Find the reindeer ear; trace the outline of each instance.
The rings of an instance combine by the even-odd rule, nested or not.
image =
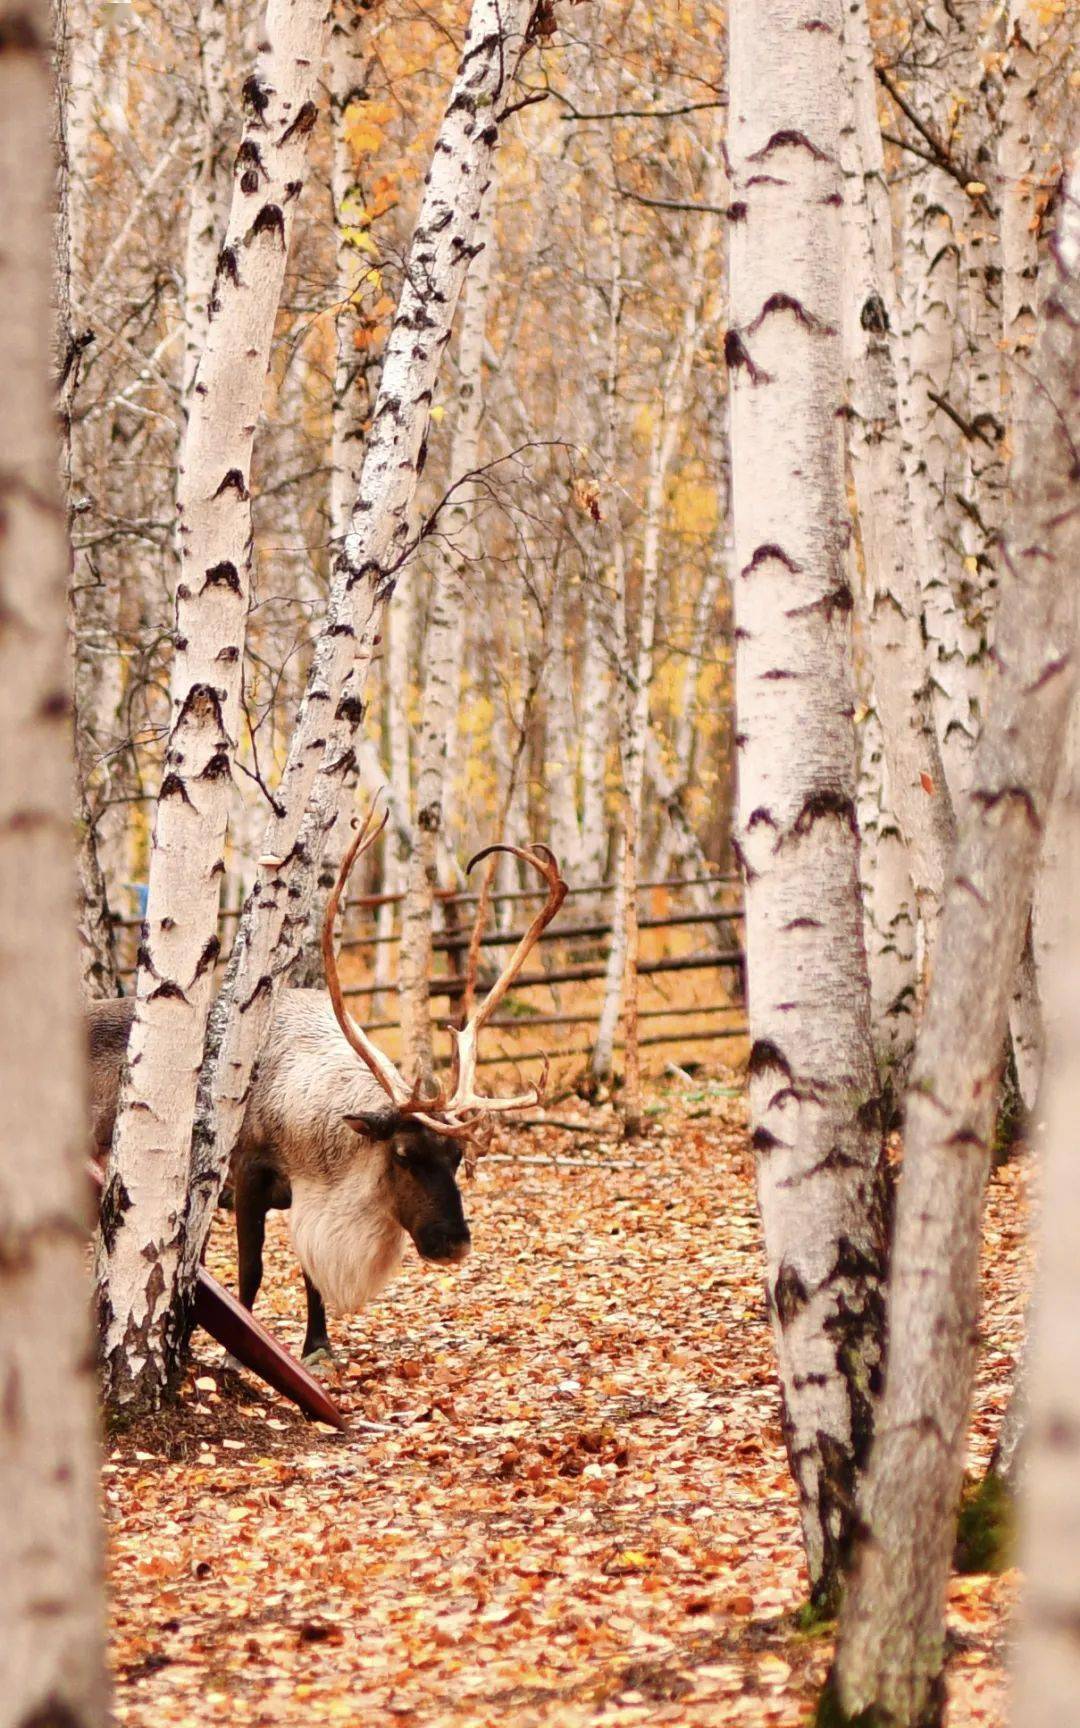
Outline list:
[[[400,1116],[396,1111],[386,1110],[348,1115],[343,1116],[344,1122],[355,1132],[362,1137],[376,1141],[387,1141],[393,1136],[400,1123]]]

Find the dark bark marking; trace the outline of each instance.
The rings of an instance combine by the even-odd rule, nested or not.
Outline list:
[[[982,789],[974,789],[971,794],[972,800],[987,813],[1001,803],[1007,801],[1016,803],[1025,814],[1032,828],[1037,832],[1041,831],[1042,825],[1030,793],[1026,788],[1016,785],[1010,785],[993,792]]]
[[[36,54],[46,52],[47,46],[31,17],[24,13],[14,13],[0,22],[0,55],[23,53]]]
[[[730,223],[735,224],[746,220],[748,212],[748,206],[746,202],[737,200],[728,207],[727,218]]]
[[[810,1300],[810,1295],[799,1273],[790,1264],[785,1263],[781,1267],[773,1286],[772,1303],[782,1328],[786,1330]]]
[[[793,826],[793,832],[800,837],[810,832],[816,821],[829,817],[846,824],[853,834],[857,834],[857,821],[854,803],[848,794],[829,789],[822,789],[813,793],[805,800]]]
[[[225,729],[220,696],[214,687],[204,683],[195,683],[189,688],[174,728],[174,733],[190,718],[194,718],[197,723],[203,724],[212,720],[223,733]]]
[[[115,1172],[108,1181],[102,1194],[99,1213],[99,1227],[106,1254],[111,1255],[115,1245],[116,1237],[124,1216],[133,1203],[120,1174]]]
[[[793,1072],[789,1062],[781,1049],[775,1042],[765,1039],[757,1039],[753,1044],[747,1064],[747,1076],[751,1079],[768,1072],[778,1072],[789,1080],[793,1078]]]
[[[184,1003],[188,1000],[183,989],[174,980],[163,980],[148,994],[147,1001],[162,1000],[178,1000]]]
[[[781,562],[791,573],[801,573],[803,567],[780,546],[774,543],[764,543],[756,548],[750,561],[740,572],[740,576],[747,576],[753,573],[763,564],[770,561]]]
[[[183,779],[177,773],[169,773],[164,777],[159,792],[159,803],[172,796],[180,796],[186,804],[191,804]]]
[[[724,360],[729,371],[734,372],[741,367],[745,367],[748,371],[751,383],[756,385],[762,382],[770,382],[772,376],[754,362],[738,331],[729,328],[724,337]]]
[[[249,244],[261,234],[270,234],[277,238],[284,250],[285,246],[285,226],[283,212],[277,204],[267,203],[259,210],[245,239],[245,244]]]
[[[222,586],[230,589],[238,595],[242,592],[240,577],[236,567],[231,561],[224,560],[205,570],[202,592],[212,586]]]
[[[263,122],[270,101],[271,93],[269,88],[256,74],[252,74],[245,80],[241,90],[242,105],[255,120]]]
[[[890,323],[886,306],[881,297],[876,292],[870,294],[863,304],[860,313],[860,323],[862,328],[869,333],[881,336],[887,335],[890,330]]]
[[[747,158],[751,161],[765,161],[773,151],[786,147],[795,147],[807,150],[815,160],[826,161],[830,159],[827,153],[818,148],[802,131],[795,129],[784,129],[776,131],[761,149]]]
[[[279,145],[283,145],[294,137],[301,137],[310,133],[314,127],[318,116],[318,109],[316,104],[309,100],[302,105],[291,123],[282,134],[279,140]]]
[[[213,496],[215,499],[222,496],[229,489],[234,490],[239,500],[248,501],[249,493],[242,472],[235,467],[226,472]]]
[[[762,326],[766,318],[776,313],[791,312],[799,323],[816,334],[829,335],[835,334],[833,327],[825,323],[807,310],[797,298],[782,291],[777,291],[766,299],[758,315],[747,328],[749,333],[756,333]]]

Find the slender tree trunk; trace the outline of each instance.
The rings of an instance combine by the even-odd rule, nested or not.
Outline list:
[[[608,851],[606,771],[610,736],[611,713],[609,660],[604,650],[605,598],[599,587],[599,573],[592,572],[584,593],[584,638],[581,675],[582,702],[581,729],[582,839],[579,868],[582,883],[598,883],[604,880]]]
[[[868,705],[860,734],[859,803],[860,862],[864,909],[864,925],[870,985],[873,1044],[880,1074],[894,1096],[909,1063],[915,1037],[917,985],[916,947],[917,913],[909,866],[909,852],[896,821],[890,795],[880,723],[874,707]]]
[[[890,1280],[890,1337],[886,1384],[860,1515],[862,1529],[848,1590],[832,1684],[844,1721],[868,1712],[887,1728],[920,1728],[940,1720],[943,1704],[944,1602],[968,1424],[977,1321],[980,1226],[1009,996],[1027,925],[1034,871],[1075,681],[1075,591],[1070,576],[1080,556],[1080,518],[1075,507],[1075,452],[1080,439],[1080,181],[1074,171],[1063,201],[1053,272],[1030,374],[1018,403],[1015,513],[1004,554],[1008,577],[1000,603],[992,703],[974,762],[974,774],[940,931],[938,953],[914,1066]]]
[[[404,274],[404,286],[391,330],[351,523],[336,564],[327,627],[319,641],[278,794],[284,814],[269,823],[260,872],[241,921],[229,977],[212,1030],[194,1155],[184,1271],[185,1281],[193,1280],[221,1184],[242,1120],[254,1064],[270,1023],[279,983],[290,965],[302,934],[328,831],[337,816],[342,775],[350,771],[364,708],[365,683],[385,604],[411,551],[410,514],[424,458],[433,389],[472,251],[475,228],[510,87],[523,49],[531,11],[529,0],[498,6],[495,0],[474,0],[461,63],[436,143]]]
[[[84,274],[88,199],[86,182],[93,103],[94,33],[80,7],[74,19],[65,5],[55,8],[57,166],[59,194],[56,233],[57,338],[56,364],[63,442],[62,464],[69,521],[73,526],[84,503],[81,494],[93,436],[81,422],[80,388],[86,354],[95,337],[75,299]],[[115,996],[118,987],[108,887],[98,842],[98,812],[90,784],[119,695],[115,655],[110,657],[108,640],[118,604],[87,559],[72,557],[70,598],[73,689],[76,700],[75,811],[79,841],[77,854],[81,887],[79,929],[83,991],[90,997]]]
[[[840,133],[842,116],[841,1],[762,9],[749,0],[736,0],[731,12],[731,327],[725,340],[731,387],[739,790],[738,845],[745,876],[751,1051],[749,1071],[769,1304],[778,1354],[788,1452],[799,1493],[813,1596],[822,1603],[834,1599],[852,1533],[856,1478],[868,1446],[882,1346],[884,1233],[881,1138],[858,876],[845,507],[839,412],[843,400]]]
[[[478,468],[483,397],[483,366],[494,225],[493,193],[489,190],[477,222],[475,242],[478,247],[463,292],[456,411],[450,458],[451,485],[460,487],[445,517],[446,554],[433,578],[425,652],[425,673],[416,777],[414,843],[407,870],[407,893],[403,911],[399,982],[403,1034],[413,1071],[427,1080],[432,1077],[434,1060],[430,996],[434,896],[438,883],[438,848],[443,829],[443,807],[449,733],[460,696],[461,664],[467,584],[478,578],[481,550],[479,515],[482,496],[475,481],[465,478]]]
[[[580,883],[582,838],[578,815],[578,779],[579,757],[577,725],[575,721],[572,661],[567,639],[566,578],[558,569],[553,576],[546,634],[548,659],[547,698],[545,712],[545,770],[547,778],[547,805],[551,842],[567,880]]]
[[[1003,73],[1004,93],[998,154],[998,188],[1001,206],[1002,314],[1007,369],[1006,375],[1011,387],[1013,364],[1030,349],[1036,329],[1038,259],[1036,112],[1039,66],[1038,48],[1041,32],[1037,6],[1030,0],[1010,0],[1008,12],[1008,36]]]
[[[96,1448],[96,1393],[89,1325],[85,1246],[88,1207],[82,1160],[85,1079],[77,961],[73,931],[74,865],[70,838],[71,754],[66,615],[68,563],[54,418],[52,347],[54,169],[49,5],[43,0],[0,7],[0,202],[5,227],[0,269],[5,338],[0,355],[0,592],[4,621],[0,642],[0,911],[5,953],[0,985],[0,1064],[5,1106],[5,1149],[0,1171],[0,1643],[3,1654],[1,1728],[63,1723],[66,1728],[103,1728],[107,1719]]]
[[[364,45],[370,34],[369,15],[351,0],[338,0],[332,11],[328,53],[333,141],[331,185],[334,209],[336,278],[338,303],[335,330],[336,347],[331,406],[331,440],[330,525],[332,538],[344,534],[357,493],[364,450],[365,433],[372,406],[372,362],[370,349],[360,351],[354,339],[361,330],[361,300],[373,262],[368,248],[371,223],[349,133],[349,121],[367,100]],[[320,987],[323,981],[321,933],[326,901],[335,881],[348,838],[348,819],[356,797],[357,773],[351,770],[342,774],[339,803],[319,868],[304,935],[289,979],[294,987]],[[380,908],[380,933],[388,934],[394,908]],[[377,964],[389,965],[391,948],[385,943],[377,948]],[[397,836],[383,848],[384,859],[394,855]],[[395,693],[398,706],[403,706],[406,692]]]
[[[252,558],[250,483],[253,444],[309,137],[317,116],[316,98],[326,30],[324,0],[269,0],[265,45],[245,90],[247,122],[238,155],[230,218],[213,285],[207,343],[196,374],[180,469],[178,500],[181,558],[171,690],[171,722],[158,801],[136,990],[136,1007],[103,1207],[116,1226],[100,1235],[97,1273],[106,1393],[121,1404],[156,1401],[174,1364],[187,1324],[179,1277],[191,1131],[219,943],[217,929],[225,836],[233,787],[232,761],[239,729],[242,666]]]
[[[200,63],[197,110],[194,120],[197,137],[195,166],[188,223],[184,281],[184,351],[181,386],[183,405],[188,406],[210,331],[212,295],[228,210],[228,182],[225,130],[228,94],[226,71],[227,45],[225,0],[200,0],[196,26]]]
[[[1077,1155],[1076,1125],[1080,1108],[1080,916],[1075,892],[1070,903],[1068,937],[1054,955],[1048,984],[1054,1028],[1050,1051],[1042,1206],[1037,1257],[1039,1285],[1026,1390],[1028,1418],[1022,1496],[1021,1565],[1027,1581],[1015,1661],[1016,1679],[1011,1721],[1014,1728],[1039,1728],[1075,1720],[1080,1709],[1080,1404],[1080,1333],[1075,1322],[1080,1304],[1080,1160]],[[1080,783],[1069,786],[1063,813],[1074,861],[1080,854]]]
[[[909,868],[931,955],[955,830],[936,733],[922,637],[922,617],[911,509],[904,468],[894,347],[897,317],[889,203],[877,108],[866,0],[846,0],[844,49],[846,80],[851,99],[842,152],[846,179],[845,219],[850,451],[866,570],[868,635],[876,712],[881,725],[891,800],[909,855]]]
[[[71,295],[72,255],[69,213],[72,187],[65,120],[67,99],[65,74],[68,57],[61,34],[57,47],[56,110],[59,201],[56,226],[55,275],[57,315],[56,367],[63,437],[62,467],[69,525],[75,520],[76,502],[74,483],[76,460],[73,436],[74,411],[84,343],[77,330]],[[83,992],[90,998],[116,996],[118,985],[109,892],[99,852],[96,817],[88,785],[93,768],[94,740],[89,724],[84,744],[76,749],[74,761],[74,804],[79,842],[77,853],[80,887],[78,925]],[[75,564],[72,560],[70,608],[73,691],[98,684],[98,679],[86,679],[87,657],[85,646],[80,653]],[[58,27],[64,27],[57,11]]]

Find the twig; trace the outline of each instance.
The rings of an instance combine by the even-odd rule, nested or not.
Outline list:
[[[584,1134],[593,1134],[614,1131],[614,1123],[601,1124],[548,1117],[543,1117],[515,1119],[513,1126],[517,1128],[551,1128]]]
[[[949,401],[948,398],[932,390],[927,390],[927,397],[948,416],[961,431],[968,441],[978,438],[992,450],[996,448],[995,442],[978,423],[967,421]]]
[[[918,112],[901,93],[884,67],[877,66],[875,70],[878,79],[897,106],[924,140],[933,154],[931,159],[966,191],[971,184],[981,184],[977,176],[964,165],[957,162],[930,125],[922,119]],[[978,194],[989,214],[996,214],[993,203],[985,193]]]
[[[709,214],[727,216],[727,208],[716,205],[651,197],[639,194],[623,186],[616,177],[615,187],[619,195],[645,206],[678,212]]]
[[[583,1169],[609,1168],[614,1169],[638,1169],[642,1167],[638,1161],[626,1159],[580,1159],[507,1154],[489,1154],[484,1155],[483,1163],[500,1163],[548,1168],[559,1167]]]

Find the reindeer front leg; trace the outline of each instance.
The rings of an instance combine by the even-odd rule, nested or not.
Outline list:
[[[303,1349],[302,1359],[305,1365],[310,1366],[316,1362],[333,1358],[333,1352],[328,1338],[325,1306],[321,1295],[305,1270],[304,1280],[307,1303],[307,1326]]]

